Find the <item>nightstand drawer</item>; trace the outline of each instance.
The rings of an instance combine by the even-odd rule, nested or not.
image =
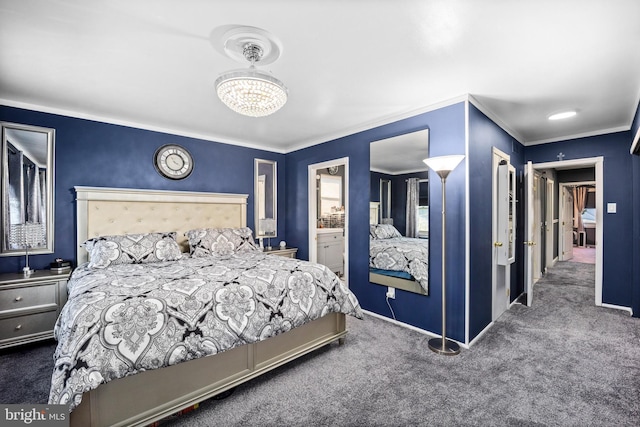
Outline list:
[[[51,311],[47,312],[16,317],[0,320],[0,344],[7,340],[15,339],[24,336],[51,331],[57,319],[57,311]]]
[[[36,306],[57,304],[58,282],[51,282],[42,285],[34,286],[17,287],[13,288],[0,290],[0,312],[10,310],[29,308]]]

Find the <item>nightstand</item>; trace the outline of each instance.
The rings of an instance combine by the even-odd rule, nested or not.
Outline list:
[[[296,253],[297,255],[298,248],[292,247],[288,247],[282,248],[278,247],[274,247],[270,250],[264,249],[264,253],[266,254],[275,255],[292,258],[296,258]]]
[[[71,272],[59,273],[54,273],[49,270],[37,270],[28,277],[21,273],[0,274],[0,348],[10,347],[53,337],[54,326],[61,309],[67,298],[67,281]]]

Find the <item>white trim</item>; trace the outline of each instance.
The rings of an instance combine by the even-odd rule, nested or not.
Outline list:
[[[426,335],[430,337],[435,337],[439,338],[440,335],[414,326],[406,323],[401,322],[391,318],[363,309],[363,313],[371,316],[388,322],[407,329]],[[451,338],[450,336],[446,338],[459,344],[463,348],[468,349],[469,347],[468,345],[460,342]]]
[[[474,338],[468,345],[470,347],[474,345],[495,323],[495,321],[491,321],[482,331],[477,334]]]
[[[605,308],[615,309],[624,311],[628,312],[631,316],[633,315],[633,311],[631,307],[620,306],[611,304],[603,303],[600,305]]]
[[[282,154],[288,153],[344,137],[409,118],[468,100],[468,95],[466,94],[437,103],[415,109],[411,109],[397,114],[391,114],[378,119],[342,129],[333,133],[310,139],[302,143],[284,148],[277,148],[246,141],[234,139],[221,135],[199,133],[130,121],[88,113],[45,106],[0,98],[0,105],[8,106],[76,118],[89,120],[146,130],[193,138],[266,151]]]
[[[48,107],[40,105],[13,101],[5,99],[0,99],[0,105],[4,105],[19,108],[76,118],[129,127],[137,129],[159,132],[163,133],[225,144],[284,154],[292,150],[287,151],[286,149],[270,147],[250,142],[234,139],[221,135],[200,133],[165,127],[109,117],[57,108]]]
[[[285,153],[292,152],[341,138],[396,122],[419,115],[463,102],[468,99],[468,95],[465,94],[434,104],[416,109],[409,110],[402,113],[390,115],[355,126],[349,127],[339,131],[316,138],[308,140],[295,146],[289,147]]]
[[[336,159],[308,165],[308,249],[310,262],[317,262],[317,242],[316,238],[317,232],[317,198],[315,177],[317,170],[334,166],[344,165],[344,201],[345,213],[344,236],[344,281],[348,288],[349,284],[349,218],[350,214],[349,203],[349,156]]]
[[[470,200],[469,163],[470,165],[469,156],[469,101],[471,97],[468,97],[465,103],[465,178],[465,309],[464,314],[465,330],[464,334],[465,344],[469,343],[470,327],[470,273]]]
[[[568,135],[541,140],[531,141],[522,144],[525,146],[530,146],[543,144],[557,142],[566,141],[574,139],[583,138],[602,135],[630,130],[630,126],[619,126],[617,127],[604,129],[576,134]]]
[[[633,154],[637,151],[635,150],[640,150],[640,125],[634,137],[632,144],[630,148],[630,154]]]
[[[570,169],[584,167],[595,167],[596,199],[596,253],[595,276],[595,306],[602,306],[603,266],[603,225],[604,203],[603,195],[604,191],[603,172],[603,168],[604,156],[597,156],[599,157],[582,158],[563,161],[546,162],[533,164],[534,170],[545,169]]]
[[[491,110],[472,95],[469,95],[469,101],[485,115],[496,124],[504,131],[512,137],[518,141],[524,141],[524,137],[514,130],[509,127]]]

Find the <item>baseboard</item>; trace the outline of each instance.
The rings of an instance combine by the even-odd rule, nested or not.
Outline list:
[[[633,311],[631,307],[620,306],[611,304],[602,303],[601,306],[607,308],[615,309],[624,311],[628,312],[632,317],[633,315]]]
[[[409,324],[398,321],[376,313],[363,309],[362,311],[366,314],[377,318],[394,324],[420,333],[432,337],[440,338],[440,335],[414,326]],[[450,337],[446,338],[455,342],[463,348],[468,349],[469,345],[460,342]]]
[[[470,341],[469,346],[469,347],[473,346],[495,323],[496,322],[492,321],[479,333]]]

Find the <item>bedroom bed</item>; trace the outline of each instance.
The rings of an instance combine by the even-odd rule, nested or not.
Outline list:
[[[376,284],[399,289],[428,296],[428,252],[429,244],[428,239],[403,237],[392,224],[378,224],[378,214],[379,204],[375,202],[370,202],[370,211],[369,272],[369,282]]]
[[[220,233],[235,233],[230,239],[246,228],[246,195],[76,187],[78,266],[69,283],[69,299],[56,325],[56,335],[59,339],[49,403],[67,403],[73,410],[70,417],[72,426],[102,426],[147,425],[225,391],[329,343],[344,340],[346,333],[346,313],[362,317],[357,300],[331,272],[317,264],[265,254],[251,249],[200,254],[202,248],[219,248]],[[134,239],[156,238],[155,254],[160,258],[124,265],[114,262],[108,245],[121,245],[115,253],[124,253],[131,234],[143,235]],[[275,326],[253,326],[257,318],[277,321]],[[162,346],[170,349],[166,356],[156,356],[153,352]],[[227,330],[211,322],[214,317],[224,319]],[[241,246],[253,244],[249,229],[249,238],[244,234]],[[198,246],[211,236],[217,236],[216,243]],[[263,299],[253,302],[245,298],[249,293]],[[326,306],[316,306],[316,300],[327,300]],[[130,315],[128,324],[116,321]],[[158,252],[158,242],[167,244]],[[312,281],[316,287],[303,288]],[[185,312],[178,311],[178,306],[187,307]],[[162,367],[163,357],[170,366]],[[262,276],[269,276],[275,281],[269,282]],[[87,249],[92,250],[89,264]]]

